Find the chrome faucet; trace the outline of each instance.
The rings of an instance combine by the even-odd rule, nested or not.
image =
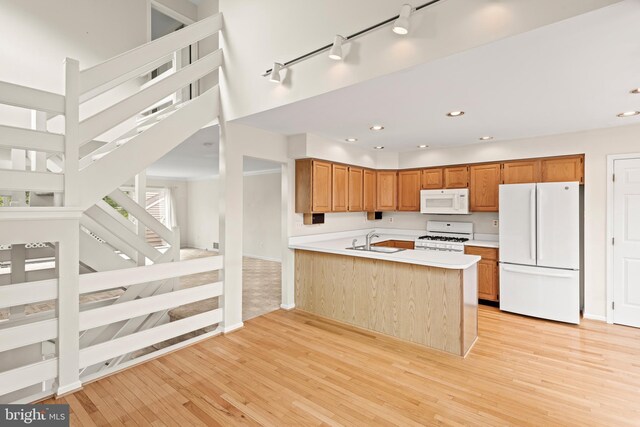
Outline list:
[[[376,234],[375,230],[373,230],[366,235],[365,240],[365,250],[369,251],[371,248],[371,240],[372,238],[381,237],[377,234]]]

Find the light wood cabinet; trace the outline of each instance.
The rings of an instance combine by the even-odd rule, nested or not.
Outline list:
[[[419,211],[420,209],[421,170],[409,170],[407,171],[402,171],[398,172],[398,211]]]
[[[376,205],[376,211],[395,211],[397,207],[397,171],[377,171],[376,182],[377,180]]]
[[[470,210],[477,212],[498,212],[499,204],[499,187],[501,180],[501,163],[474,165],[469,167],[470,183]]]
[[[583,183],[584,171],[584,156],[580,155],[581,156],[571,156],[551,158],[546,158],[541,160],[541,182],[573,182],[575,181]]]
[[[312,159],[296,159],[296,171],[295,206],[296,212],[305,214],[304,224],[316,223],[309,220],[311,214],[316,214],[314,221],[324,222],[324,212],[367,212],[369,219],[380,219],[379,214],[374,216],[373,212],[405,211],[420,212],[420,189],[443,189],[470,188],[470,210],[474,212],[497,212],[499,208],[499,184],[550,182],[575,182],[584,183],[584,154],[555,157],[514,160],[489,164],[477,164],[443,167],[432,167],[420,170],[375,170]]]
[[[376,194],[377,190],[376,181],[376,172],[372,170],[365,169],[363,173],[363,210],[367,212],[374,212],[376,208]]]
[[[329,162],[320,161],[309,159],[304,159],[300,160],[296,160],[296,187],[295,191],[296,195],[295,205],[297,213],[321,213],[330,212],[332,208],[332,164]]]
[[[422,189],[440,189],[444,188],[443,177],[443,168],[430,168],[422,170]]]
[[[359,212],[364,210],[363,205],[364,194],[363,187],[363,174],[364,172],[362,168],[348,167],[348,211],[355,212]]]
[[[348,167],[343,165],[332,164],[332,212],[346,212],[348,205]]]
[[[498,249],[472,246],[465,246],[465,254],[482,256],[478,264],[478,298],[483,300],[494,301],[499,301],[499,281],[498,258]]]
[[[534,160],[514,161],[503,163],[503,169],[502,173],[503,177],[503,183],[506,184],[535,183],[540,182],[540,160]]]
[[[458,167],[447,167],[443,169],[444,183],[444,188],[450,189],[455,188],[467,188],[469,179],[469,170],[468,166],[460,166]]]

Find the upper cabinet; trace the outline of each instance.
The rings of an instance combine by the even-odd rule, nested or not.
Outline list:
[[[445,167],[443,172],[444,178],[444,188],[450,189],[455,188],[467,188],[469,180],[469,166],[459,166],[457,167]]]
[[[332,191],[332,164],[329,162],[320,161],[309,159],[304,159],[300,160],[296,160],[296,197],[295,204],[297,213],[321,213],[330,212],[332,207],[331,199]]]
[[[505,162],[503,165],[503,183],[506,184],[535,183],[540,182],[540,172],[541,164],[540,160],[534,160],[529,160]]]
[[[363,189],[363,169],[355,167],[348,167],[348,211],[356,212],[364,210],[363,203],[364,194]]]
[[[348,203],[348,166],[333,164],[332,167],[332,212],[346,212]]]
[[[376,180],[376,171],[365,169],[363,173],[363,210],[367,212],[374,212],[376,208],[376,195],[377,191]]]
[[[474,165],[469,167],[470,183],[470,210],[478,212],[497,212],[499,205],[499,186],[501,182],[501,163]]]
[[[397,171],[377,171],[377,175],[376,178],[377,182],[376,205],[376,211],[395,211],[397,207]]]
[[[509,184],[551,182],[584,182],[584,155],[570,155],[568,156],[515,160],[485,164],[475,164],[455,166],[432,167],[420,170],[375,170],[312,159],[296,159],[296,195],[295,206],[296,212],[305,214],[304,223],[312,223],[311,214],[322,214],[330,212],[380,212],[399,211],[420,212],[420,189],[446,189],[469,188],[470,210],[476,212],[497,212],[499,208],[499,187],[500,183]]]
[[[584,179],[584,158],[583,154],[578,156],[571,156],[551,158],[546,158],[541,160],[541,182],[573,182],[575,181],[583,183]]]
[[[420,192],[422,175],[420,170],[410,170],[406,171],[398,171],[398,211],[420,211]]]
[[[422,170],[422,189],[440,189],[444,188],[443,177],[443,168],[430,168]]]

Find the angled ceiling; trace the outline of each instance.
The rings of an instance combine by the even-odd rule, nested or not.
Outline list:
[[[616,114],[630,110],[640,110],[640,95],[631,95],[629,91],[640,86],[640,5],[637,0],[627,0],[620,3],[449,57],[282,107],[240,119],[240,123],[284,134],[311,133],[339,141],[349,137],[359,138],[355,144],[365,147],[384,145],[387,150],[400,151],[415,150],[417,145],[426,144],[432,147],[449,147],[478,143],[481,136],[493,136],[497,141],[640,123],[640,116],[619,119]],[[456,118],[447,117],[446,112],[462,109],[467,114]],[[368,129],[373,124],[384,124],[385,131],[373,132]]]

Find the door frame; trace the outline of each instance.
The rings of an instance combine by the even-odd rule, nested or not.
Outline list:
[[[166,15],[187,26],[194,24],[197,21],[180,13],[161,3],[157,0],[146,0],[146,25],[147,23],[146,34],[147,42],[151,42],[152,37],[151,18],[152,8],[163,14]],[[199,59],[198,43],[191,45],[189,50],[191,62],[192,63]],[[195,81],[189,86],[191,91],[190,95],[192,99],[199,95],[199,81]]]
[[[607,156],[607,202],[606,225],[606,322],[610,324],[614,324],[614,312],[612,305],[614,298],[614,253],[612,241],[614,236],[614,183],[613,179],[615,168],[615,161],[633,159],[640,159],[640,153],[629,153],[627,154],[616,154]]]

